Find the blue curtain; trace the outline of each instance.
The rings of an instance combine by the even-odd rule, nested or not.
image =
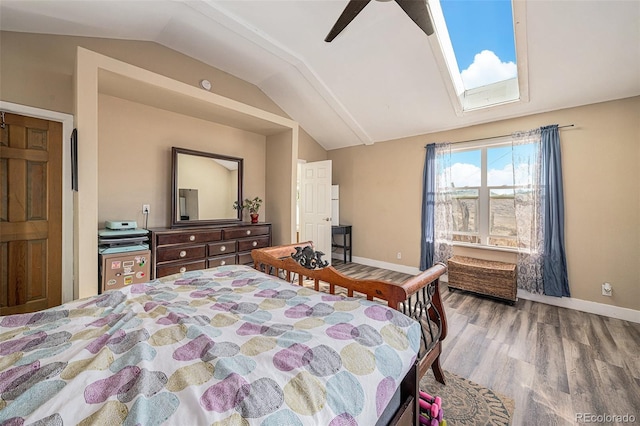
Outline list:
[[[559,132],[557,125],[541,127],[542,161],[542,176],[544,192],[544,247],[543,278],[544,294],[559,297],[570,297],[564,242],[564,207],[563,186]]]
[[[421,251],[420,270],[424,271],[433,265],[434,252],[435,228],[435,161],[436,143],[426,145],[426,153],[423,176],[423,183],[421,241]]]

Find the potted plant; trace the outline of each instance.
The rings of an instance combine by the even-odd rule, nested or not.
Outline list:
[[[249,210],[250,215],[251,219],[251,223],[257,223],[259,215],[259,210],[263,201],[260,197],[255,197],[254,199],[250,199],[246,198],[241,205],[237,201],[233,203],[233,208],[237,210],[241,210],[245,209]]]

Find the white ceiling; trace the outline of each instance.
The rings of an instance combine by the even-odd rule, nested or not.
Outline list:
[[[0,0],[0,26],[2,30],[153,41],[188,55],[254,84],[262,90],[327,150],[416,135],[569,107],[640,95],[640,1],[591,0],[585,1],[527,0],[526,5],[526,29],[529,100],[494,108],[457,114],[446,88],[445,78],[438,67],[428,38],[394,2],[371,2],[332,43],[324,43],[324,38],[346,5],[347,0],[170,1],[64,0]]]

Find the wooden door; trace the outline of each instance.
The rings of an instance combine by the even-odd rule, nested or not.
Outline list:
[[[0,129],[0,176],[1,180],[0,215],[0,315],[31,312],[61,304],[62,232],[62,123],[11,114],[4,114],[5,127]]]
[[[331,237],[331,209],[332,164],[331,160],[326,160],[303,164],[301,168],[300,214],[300,225],[301,241],[313,241],[315,250],[325,253],[323,259],[331,263],[332,242]]]

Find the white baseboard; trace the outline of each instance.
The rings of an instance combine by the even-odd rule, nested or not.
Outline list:
[[[640,311],[606,304],[567,297],[562,298],[535,294],[530,293],[524,290],[517,289],[517,297],[524,299],[546,304],[609,317],[636,323],[640,323]],[[413,275],[420,274],[419,268],[353,256],[353,262],[369,266],[381,268]],[[333,253],[332,258],[343,260],[342,253]],[[448,277],[444,274],[440,280],[448,283]]]
[[[419,268],[402,265],[386,262],[365,258],[353,256],[352,261],[359,264],[386,269],[394,271],[408,274],[412,275],[416,275],[420,272]],[[344,258],[342,253],[332,253],[332,259],[336,259],[343,260]]]
[[[530,300],[551,305],[585,312],[609,317],[636,323],[640,323],[640,311],[601,303],[567,297],[555,297],[530,293],[522,289],[518,289],[517,296],[523,299]]]

